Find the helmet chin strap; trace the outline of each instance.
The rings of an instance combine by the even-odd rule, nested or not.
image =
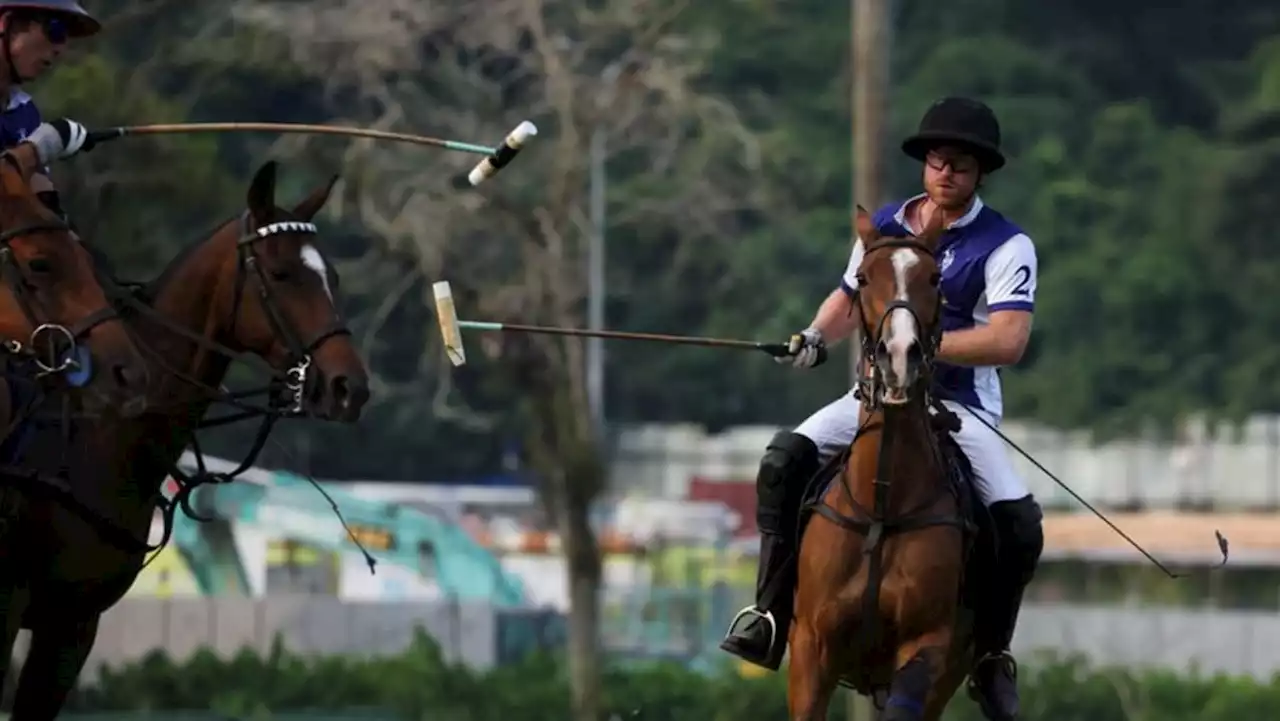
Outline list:
[[[11,43],[12,37],[8,31],[7,22],[5,29],[0,31],[0,42],[3,46],[3,58],[8,70],[8,82],[12,85],[21,85],[24,81],[17,69],[12,54],[12,50]],[[6,19],[9,13],[5,13]]]
[[[25,81],[18,72],[12,56],[10,37],[8,34],[0,34],[1,42],[3,42],[4,59],[8,68],[9,82],[12,85],[20,85]]]

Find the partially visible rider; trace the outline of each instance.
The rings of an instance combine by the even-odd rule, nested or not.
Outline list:
[[[35,80],[51,69],[72,41],[98,34],[101,24],[75,0],[0,0],[0,100],[4,109],[0,113],[0,148],[9,149],[28,141],[35,146],[43,163],[69,157],[86,148],[87,132],[81,124],[65,119],[44,122],[34,99],[21,88],[24,84]],[[46,206],[62,219],[69,220],[46,165],[30,179],[32,189]]]
[[[887,205],[872,217],[879,234],[897,237],[915,234],[940,213],[946,228],[938,248],[943,296],[941,344],[937,352],[933,391],[963,420],[955,439],[971,463],[975,488],[989,510],[1001,543],[996,579],[976,611],[975,638],[979,659],[970,677],[970,691],[991,721],[1012,721],[1020,715],[1015,665],[1009,650],[1025,586],[1034,574],[1043,547],[1042,512],[992,427],[999,427],[1003,406],[998,367],[1017,364],[1027,345],[1032,323],[1038,264],[1033,242],[1018,226],[984,203],[976,192],[984,179],[1004,165],[998,120],[988,106],[967,98],[942,98],[927,111],[916,133],[901,144],[905,155],[923,163],[923,194]],[[776,671],[785,652],[794,588],[796,523],[805,486],[826,460],[850,446],[860,424],[860,401],[848,392],[814,413],[792,432],[780,432],[769,445],[759,470],[757,519],[762,538],[756,604],[738,615],[749,619],[731,629],[720,648],[751,662]],[[798,367],[811,367],[819,361],[821,348],[855,333],[861,317],[854,305],[864,247],[857,241],[840,284],[823,303],[809,327],[791,338],[791,358],[781,359]]]

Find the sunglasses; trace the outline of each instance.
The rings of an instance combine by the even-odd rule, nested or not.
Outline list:
[[[935,170],[942,171],[949,167],[953,173],[961,175],[976,171],[978,167],[977,161],[969,156],[961,155],[945,155],[931,151],[926,157],[926,164]]]
[[[42,28],[49,41],[54,44],[62,44],[67,42],[70,36],[68,25],[62,18],[46,16],[37,20],[37,24]]]

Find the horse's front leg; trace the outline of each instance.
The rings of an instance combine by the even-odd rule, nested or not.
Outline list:
[[[791,636],[788,687],[788,699],[790,718],[794,721],[824,721],[827,717],[830,704],[837,684],[837,680],[829,638],[806,619],[805,623],[794,623]]]
[[[8,678],[17,634],[21,628],[23,617],[30,600],[30,596],[26,588],[9,587],[0,589],[0,622],[4,623],[0,631],[0,690]]]
[[[940,716],[950,694],[938,704],[946,677],[948,653],[950,648],[952,632],[949,626],[922,635],[899,645],[897,652],[897,663],[890,692],[880,721],[932,721]]]
[[[32,630],[30,649],[22,669],[10,721],[51,721],[57,717],[70,693],[74,688],[96,639],[100,615],[95,612],[83,617],[68,616],[37,624]]]

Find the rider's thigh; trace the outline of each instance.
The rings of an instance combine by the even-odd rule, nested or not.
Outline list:
[[[999,422],[981,410],[972,411],[956,403],[948,401],[943,403],[961,419],[961,430],[953,436],[969,460],[974,473],[974,482],[980,497],[987,506],[1002,501],[1024,498],[1029,492],[1025,482],[1014,466],[1003,439],[992,429],[973,416],[973,412],[980,413],[987,422],[999,428]]]
[[[841,452],[851,444],[859,426],[860,414],[860,402],[849,392],[815,412],[792,431],[808,438],[817,445],[822,463]]]

